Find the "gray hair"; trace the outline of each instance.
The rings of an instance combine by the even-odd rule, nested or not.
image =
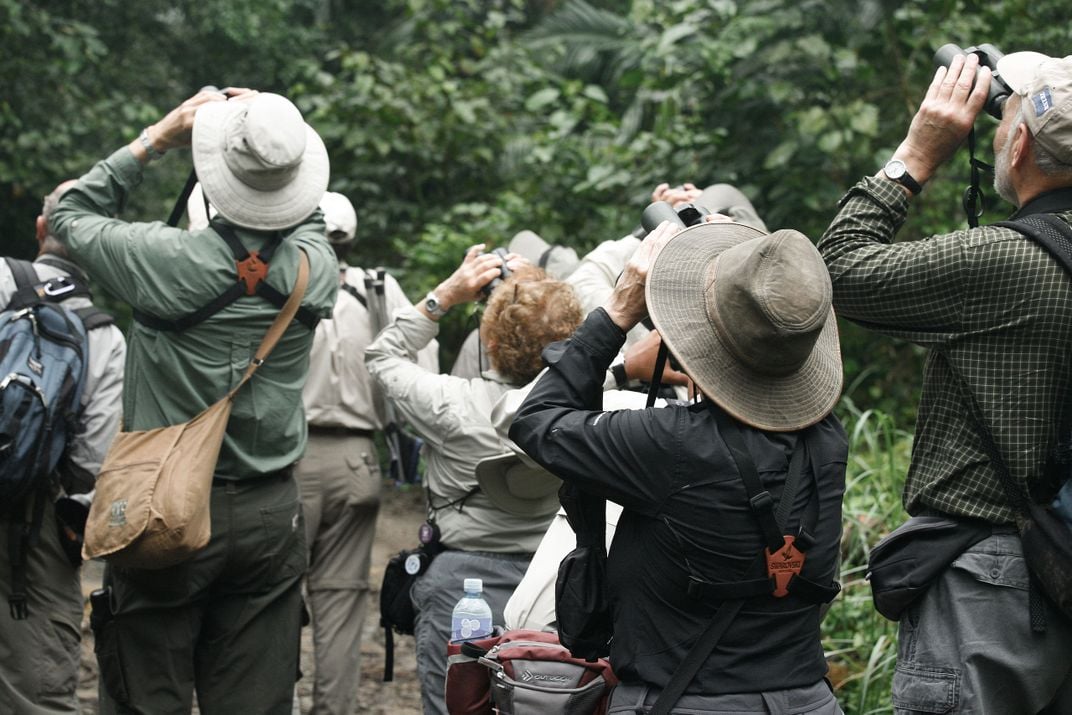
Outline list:
[[[51,254],[66,257],[67,253],[65,246],[52,232],[50,219],[63,195],[72,187],[74,182],[65,181],[44,197],[41,214],[45,221],[48,232],[46,236],[41,242],[39,250],[40,254]]]
[[[1036,165],[1042,173],[1051,178],[1072,178],[1072,165],[1064,162],[1057,158],[1054,154],[1044,147],[1037,140],[1033,143]],[[1020,106],[1014,119],[1012,126],[1013,130],[1021,124],[1026,124],[1024,119],[1023,102]],[[1027,127],[1029,134],[1031,128]]]

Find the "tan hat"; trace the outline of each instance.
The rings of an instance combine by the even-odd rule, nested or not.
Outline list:
[[[714,212],[722,213],[731,217],[734,221],[765,232],[769,231],[766,226],[745,194],[735,187],[729,184],[722,183],[707,186],[693,203]]]
[[[559,507],[558,491],[561,485],[561,480],[549,473],[525,455],[511,452],[482,460],[478,463],[475,472],[480,488],[495,506],[509,513],[521,516],[546,516],[554,513]]]
[[[324,216],[327,236],[332,244],[351,242],[355,236],[357,221],[355,209],[350,201],[345,195],[334,192],[325,192],[319,204]]]
[[[271,93],[260,93],[251,98],[207,103],[199,108],[195,117],[192,141],[193,159],[198,178],[207,197],[221,215],[236,225],[256,230],[279,230],[299,224],[315,211],[327,187],[329,176],[329,163],[326,150],[320,136],[304,122],[298,109],[287,98]]]
[[[529,230],[523,230],[514,235],[508,245],[508,250],[525,258],[531,263],[544,269],[550,277],[559,280],[563,280],[573,272],[579,263],[579,258],[575,250],[569,247],[549,244],[537,234]]]
[[[997,63],[997,73],[1015,93],[1021,96],[1024,120],[1035,140],[1060,161],[1072,165],[1072,55],[1059,59],[1035,52],[1026,51],[1013,53],[1003,56]]]
[[[703,393],[740,421],[767,431],[795,431],[816,423],[829,413],[839,398],[843,379],[836,323],[832,307],[832,288],[827,268],[812,242],[797,231],[781,230],[769,235],[741,224],[728,222],[696,225],[672,237],[655,258],[647,277],[646,298],[651,318],[672,353]]]

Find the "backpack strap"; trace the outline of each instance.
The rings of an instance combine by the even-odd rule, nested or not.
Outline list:
[[[365,296],[358,292],[356,287],[346,282],[343,282],[340,287],[344,291],[354,298],[367,310],[368,308],[368,302]]]
[[[15,281],[16,290],[9,301],[6,309],[19,309],[44,301],[56,304],[74,297],[92,297],[88,287],[83,281],[73,276],[62,275],[42,282],[30,261],[6,257],[6,261]]]
[[[1012,229],[1024,235],[1038,243],[1052,255],[1071,276],[1072,274],[1072,227],[1056,215],[1048,213],[1042,213],[1006,221],[999,222],[991,225]]]
[[[249,252],[241,242],[231,226],[218,222],[212,222],[211,227],[227,243],[236,261],[237,281],[200,308],[184,316],[171,320],[161,318],[137,309],[133,311],[134,319],[147,327],[164,332],[176,332],[186,330],[203,322],[244,296],[260,296],[281,310],[286,303],[287,296],[266,282],[269,263],[283,239],[282,234],[277,232],[260,251]],[[296,319],[311,330],[315,330],[320,318],[305,306],[299,306]]]
[[[95,329],[115,324],[115,318],[110,314],[93,306],[86,306],[88,307],[72,310],[81,321],[86,331],[88,332]]]

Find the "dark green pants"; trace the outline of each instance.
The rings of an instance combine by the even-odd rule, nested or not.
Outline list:
[[[296,484],[289,478],[271,478],[213,486],[211,498],[212,538],[207,547],[188,562],[161,570],[107,568],[104,583],[112,589],[112,617],[94,614],[97,657],[101,673],[101,713],[139,713],[158,715],[190,712],[194,689],[203,715],[250,713],[290,715],[300,647],[301,578],[305,567],[305,538]]]

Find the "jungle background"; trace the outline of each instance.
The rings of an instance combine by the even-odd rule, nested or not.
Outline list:
[[[473,242],[503,245],[521,228],[583,251],[633,230],[655,184],[732,182],[745,190],[770,228],[795,228],[817,240],[832,217],[839,198],[859,177],[876,172],[900,142],[934,72],[933,51],[948,41],[966,47],[990,41],[1006,52],[1031,49],[1062,57],[1072,44],[1067,3],[1048,0],[979,3],[960,0],[633,0],[198,0],[0,0],[0,254],[31,257],[34,223],[43,196],[62,180],[78,176],[204,85],[244,86],[287,94],[327,143],[332,165],[331,189],[351,197],[360,220],[352,263],[387,266],[414,299],[447,276]],[[841,321],[846,380],[840,411],[853,439],[846,504],[843,579],[845,590],[824,623],[832,679],[847,713],[888,712],[896,629],[873,612],[864,576],[867,548],[903,518],[899,495],[910,447],[923,354],[912,346],[874,335]],[[960,198],[968,179],[968,153],[963,149],[914,201],[899,240],[912,240],[966,225]],[[176,151],[152,165],[122,215],[131,221],[166,218],[191,166],[189,151]],[[453,310],[441,332],[443,366],[448,367],[472,316]],[[979,157],[990,162],[994,121],[984,115],[977,122]],[[1000,220],[1012,210],[994,196],[985,176],[984,222]],[[129,310],[104,296],[109,308],[128,321]]]

